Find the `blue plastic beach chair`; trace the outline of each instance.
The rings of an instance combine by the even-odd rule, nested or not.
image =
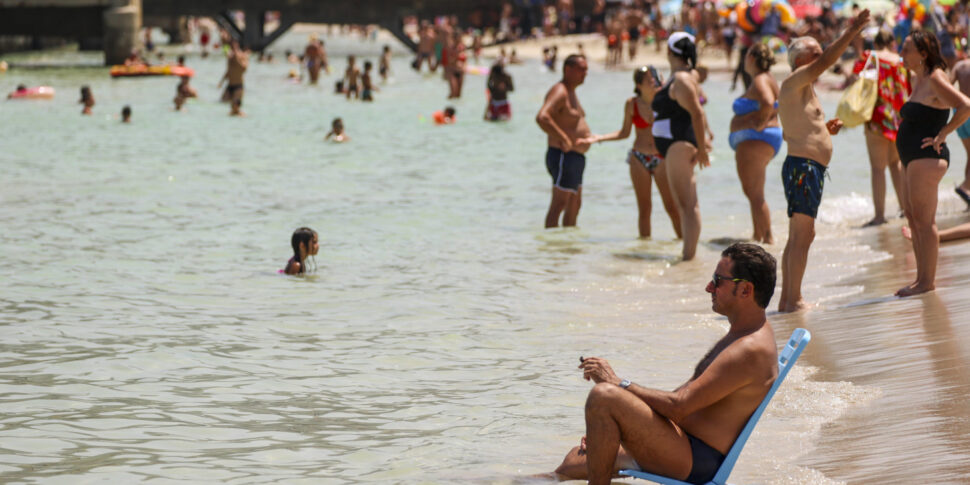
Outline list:
[[[766,407],[811,338],[810,331],[798,327],[792,334],[779,356],[779,371],[776,380],[761,403],[751,416],[732,446],[714,477],[707,485],[725,485],[730,474],[746,442]],[[666,477],[635,470],[620,470],[620,475],[643,479],[666,485],[690,485],[689,483]]]

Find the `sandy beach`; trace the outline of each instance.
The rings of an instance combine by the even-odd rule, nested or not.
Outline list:
[[[836,284],[863,290],[820,310],[772,318],[778,328],[789,330],[800,326],[812,330],[814,339],[804,354],[805,363],[820,368],[813,380],[845,382],[877,391],[872,400],[860,405],[848,406],[844,415],[822,428],[815,450],[800,457],[797,462],[822,471],[827,477],[849,483],[967,483],[970,479],[970,403],[970,351],[965,344],[970,338],[970,264],[970,243],[954,242],[941,244],[936,292],[901,300],[890,295],[913,279],[916,270],[911,247],[900,235],[898,221],[859,235],[864,243],[887,255],[885,260],[867,265],[863,273]],[[942,229],[970,220],[970,216],[963,214],[942,219]]]

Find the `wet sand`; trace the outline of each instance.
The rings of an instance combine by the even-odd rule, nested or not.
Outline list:
[[[813,338],[799,363],[819,368],[812,380],[846,382],[875,391],[875,397],[863,404],[847,406],[845,413],[822,427],[813,450],[796,459],[796,463],[821,471],[828,478],[849,483],[970,483],[970,364],[970,348],[962,344],[970,340],[970,241],[949,242],[941,246],[936,292],[900,300],[891,295],[915,277],[915,263],[910,245],[900,236],[898,221],[859,235],[860,240],[890,255],[886,260],[868,265],[862,273],[837,284],[846,286],[861,285],[865,290],[843,300],[796,315],[774,315],[772,319],[779,334],[786,334],[798,326],[812,330]],[[942,220],[940,225],[943,229],[970,220],[966,214]]]

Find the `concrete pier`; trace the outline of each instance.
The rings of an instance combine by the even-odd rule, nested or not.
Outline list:
[[[203,0],[0,0],[0,35],[7,36],[57,37],[67,39],[81,39],[82,48],[96,48],[100,38],[105,52],[105,62],[109,65],[123,62],[132,49],[140,45],[139,31],[144,24],[165,28],[175,42],[184,41],[180,17],[201,16],[214,18],[235,38],[255,50],[263,50],[296,22],[359,24],[376,24],[389,30],[403,43],[412,49],[417,46],[403,32],[403,19],[408,16],[430,19],[438,15],[457,15],[462,23],[482,27],[482,18],[496,19],[501,3],[493,0]],[[274,32],[265,32],[265,14],[269,11],[280,12],[280,25]],[[591,9],[593,0],[575,0],[576,13],[579,17]],[[236,25],[230,11],[244,11],[244,25]]]
[[[115,5],[104,10],[103,14],[103,45],[106,65],[121,64],[133,49],[139,45],[139,33],[142,24],[141,11],[141,0],[117,0]]]

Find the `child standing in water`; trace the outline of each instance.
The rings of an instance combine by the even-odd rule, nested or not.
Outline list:
[[[190,78],[187,76],[182,76],[176,90],[176,95],[174,99],[175,109],[176,111],[180,111],[188,98],[197,98],[197,93],[195,89],[189,85]]]
[[[93,106],[95,105],[95,101],[91,90],[89,86],[82,86],[80,90],[81,99],[79,101],[84,107],[81,114],[87,115],[91,115]]]
[[[307,274],[306,261],[309,256],[314,256],[318,253],[319,247],[318,235],[315,231],[307,227],[301,227],[294,232],[291,238],[291,244],[294,254],[287,263],[285,269],[281,271],[288,275]],[[312,267],[316,268],[315,259]]]
[[[332,128],[330,132],[326,135],[325,140],[332,140],[336,143],[340,143],[351,140],[344,131],[344,126],[341,118],[335,118],[332,122]]]
[[[372,81],[371,73],[373,66],[369,60],[364,63],[364,71],[361,78],[362,84],[362,92],[361,97],[362,101],[373,101],[372,92],[377,88],[373,86]]]
[[[383,48],[382,54],[379,63],[379,73],[382,79],[382,82],[387,83],[390,68],[391,56],[390,46],[386,45]]]

